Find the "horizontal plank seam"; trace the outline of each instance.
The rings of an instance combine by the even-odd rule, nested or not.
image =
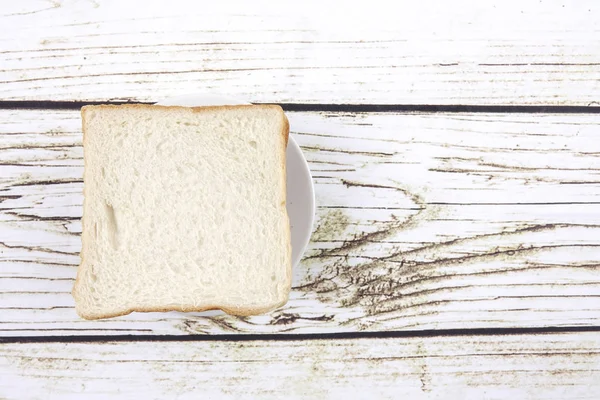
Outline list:
[[[65,336],[26,336],[0,337],[0,343],[36,343],[107,342],[190,341],[222,341],[231,342],[254,341],[290,341],[340,339],[404,338],[466,336],[477,336],[538,335],[564,333],[600,332],[600,326],[560,326],[555,327],[505,328],[485,328],[463,329],[392,331],[364,332],[349,332],[302,334],[233,334],[199,335],[118,335],[111,336],[99,335]]]
[[[600,107],[595,105],[585,106],[567,106],[545,105],[536,106],[528,105],[474,105],[458,104],[454,105],[432,104],[336,104],[314,103],[278,103],[287,111],[312,112],[419,112],[432,113],[436,112],[455,113],[521,113],[576,114],[600,114]],[[73,110],[78,109],[85,105],[108,104],[115,104],[115,105],[132,103],[141,104],[153,104],[147,102],[99,101],[58,101],[9,100],[0,102],[0,109],[62,109]]]

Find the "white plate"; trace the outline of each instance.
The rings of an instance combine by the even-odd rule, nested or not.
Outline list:
[[[310,240],[315,212],[315,202],[313,182],[307,162],[300,148],[290,134],[286,153],[287,187],[287,209],[291,226],[292,260],[293,267],[298,264]],[[156,103],[157,105],[198,106],[251,104],[244,101],[223,96],[206,94],[195,94],[170,98]]]

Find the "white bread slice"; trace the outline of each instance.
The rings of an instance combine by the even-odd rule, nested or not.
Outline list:
[[[291,251],[289,222],[286,210],[286,187],[285,154],[289,130],[288,120],[279,106],[253,105],[188,108],[145,105],[87,106],[82,108],[84,142],[84,202],[81,262],[73,290],[77,314],[86,319],[108,318],[138,311],[199,311],[219,309],[234,315],[254,315],[274,309],[286,303],[291,285]]]

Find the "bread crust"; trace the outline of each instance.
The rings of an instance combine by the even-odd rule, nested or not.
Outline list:
[[[220,310],[230,315],[237,316],[249,316],[262,314],[276,309],[287,303],[287,299],[285,299],[275,305],[261,308],[230,308],[218,306],[211,306],[197,307],[193,306],[187,307],[135,307],[127,308],[122,311],[118,311],[107,313],[83,313],[76,309],[78,315],[82,318],[88,320],[93,320],[118,317],[130,314],[133,312],[168,312],[172,311],[181,312],[200,312],[216,310]]]
[[[280,106],[276,106],[280,110],[283,117],[282,136],[284,142],[282,148],[283,153],[282,173],[283,186],[282,199],[282,206],[284,209],[286,227],[285,231],[287,235],[286,242],[288,246],[287,250],[288,258],[286,278],[287,278],[286,286],[288,290],[285,297],[286,299],[283,303],[276,307],[277,308],[287,303],[287,299],[289,298],[289,293],[291,289],[292,275],[292,262],[291,231],[289,217],[287,210],[287,159],[286,155],[289,138],[289,129],[290,131],[289,121]]]
[[[278,110],[284,118],[287,126],[286,143],[287,145],[287,138],[289,131],[289,123],[285,115],[281,106],[272,104],[254,104],[232,105],[206,106],[191,107],[183,106],[168,106],[152,104],[124,104],[116,105],[107,104],[103,105],[88,105],[81,108],[82,117],[84,117],[86,111],[97,109],[135,109],[156,110],[160,109],[167,110],[191,110],[194,112],[204,112],[218,110],[237,110],[247,108],[252,108],[257,109],[257,108]],[[85,127],[85,119],[83,122]]]
[[[223,110],[233,110],[249,108],[273,109],[279,111],[283,119],[282,123],[281,138],[283,143],[282,150],[282,176],[283,182],[282,205],[286,209],[286,188],[287,184],[286,173],[286,151],[289,138],[289,122],[280,105],[232,105],[195,107],[151,105],[143,104],[125,104],[123,105],[89,105],[81,107],[84,156],[84,175],[82,229],[82,249],[80,255],[81,261],[77,271],[75,282],[71,294],[77,304],[79,296],[79,288],[82,283],[83,271],[86,267],[86,255],[91,244],[91,239],[86,228],[86,202],[89,198],[85,181],[86,174],[89,170],[89,163],[85,153],[86,145],[89,141],[86,130],[87,122],[87,113],[97,109],[125,109],[129,108],[151,110],[161,109],[168,110],[191,110],[195,112],[203,112]],[[286,284],[288,291],[284,299],[277,303],[264,307],[251,308],[239,307],[234,308],[215,305],[206,306],[156,307],[130,307],[112,312],[100,313],[87,313],[76,307],[77,314],[84,319],[91,320],[110,318],[127,315],[133,312],[166,312],[170,311],[187,312],[200,312],[214,310],[220,310],[228,314],[238,316],[248,316],[262,314],[276,309],[287,303],[291,286],[291,275],[292,271],[291,258],[291,232],[289,222],[289,217],[286,210],[285,217],[287,226],[286,231],[288,247],[287,280]]]

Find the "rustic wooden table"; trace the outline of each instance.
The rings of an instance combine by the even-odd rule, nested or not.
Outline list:
[[[0,399],[47,398],[320,398],[598,399],[600,395],[600,109],[600,11],[596,1],[560,1],[448,2],[363,2],[361,6],[318,1],[272,2],[223,1],[206,3],[170,0],[166,6],[155,1],[4,1],[0,26]],[[88,103],[153,102],[172,96],[196,92],[222,93],[259,103],[282,103],[290,119],[292,134],[304,151],[313,172],[318,206],[312,243],[301,265],[295,269],[291,299],[285,307],[268,315],[244,318],[177,313],[136,314],[91,323],[77,318],[70,293],[79,259],[82,203],[82,155],[79,107]]]

